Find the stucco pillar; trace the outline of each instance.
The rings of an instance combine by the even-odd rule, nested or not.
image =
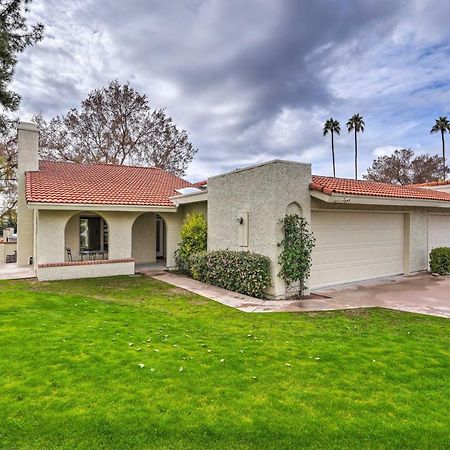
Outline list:
[[[132,229],[134,221],[139,214],[137,213],[123,212],[101,212],[102,216],[107,222],[109,235],[108,250],[108,255],[109,259],[123,259],[132,257]]]
[[[132,229],[132,256],[136,263],[152,263],[156,262],[156,213],[145,213],[138,216],[134,222]]]
[[[29,209],[26,202],[26,171],[38,171],[38,133],[37,126],[32,123],[20,122],[18,129],[18,168],[17,172],[18,182],[17,223],[17,232],[18,236],[17,251],[17,262],[19,266],[27,266],[30,262],[30,257],[34,256],[34,246],[33,242],[34,232],[34,227],[33,210]]]
[[[37,239],[37,264],[61,263],[65,261],[65,228],[67,223],[73,212],[69,211],[45,210],[40,210],[38,216]]]
[[[177,250],[180,239],[180,234],[183,221],[184,217],[184,213],[180,210],[175,213],[158,213],[163,219],[165,223],[166,239],[166,266],[170,269],[176,267],[175,258],[175,251]]]

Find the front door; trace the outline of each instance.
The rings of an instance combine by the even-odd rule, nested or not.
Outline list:
[[[156,216],[156,257],[160,259],[164,258],[165,256],[164,246],[165,242],[164,236],[165,232],[164,227],[164,221],[160,216]]]

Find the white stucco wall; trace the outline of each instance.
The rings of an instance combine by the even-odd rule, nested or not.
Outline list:
[[[80,215],[81,214],[77,213],[70,218],[67,223],[65,229],[65,247],[70,249],[73,256],[75,257],[79,254],[80,250]],[[68,259],[65,253],[66,260]]]
[[[124,275],[129,275],[134,274],[135,268],[134,262],[122,262],[118,263],[99,264],[79,265],[69,265],[57,267],[37,267],[36,273],[39,281],[46,281],[70,279],[89,278]]]
[[[156,261],[156,213],[144,213],[136,218],[132,228],[132,257],[136,263],[152,263]]]
[[[208,250],[222,249],[245,250],[262,254],[271,258],[271,273],[273,284],[267,291],[268,296],[276,298],[284,297],[286,290],[285,282],[277,276],[280,269],[277,261],[280,249],[276,244],[282,240],[282,229],[280,221],[286,213],[296,209],[291,203],[297,203],[307,221],[311,221],[311,200],[309,192],[309,185],[311,181],[311,168],[309,164],[296,163],[284,161],[274,161],[211,178],[208,181]],[[248,247],[239,247],[239,227],[244,226],[238,223],[237,218],[242,213],[248,213]]]

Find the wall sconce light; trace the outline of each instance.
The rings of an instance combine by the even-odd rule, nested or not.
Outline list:
[[[243,217],[239,216],[237,219],[237,223],[241,225],[242,225],[244,221]]]

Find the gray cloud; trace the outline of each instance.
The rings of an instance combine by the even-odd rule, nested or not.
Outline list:
[[[22,110],[24,115],[37,111],[52,116],[76,106],[89,91],[115,78],[123,82],[129,79],[137,89],[146,93],[155,107],[164,106],[177,123],[188,130],[199,152],[189,172],[191,178],[199,178],[243,165],[275,157],[312,161],[315,173],[330,173],[329,142],[321,136],[322,122],[331,115],[339,119],[343,128],[348,117],[359,111],[366,117],[367,131],[361,138],[362,167],[367,166],[376,148],[400,144],[430,150],[427,121],[448,108],[450,101],[446,83],[449,75],[444,56],[448,52],[449,38],[445,25],[450,17],[450,9],[436,2],[355,0],[278,1],[192,0],[163,2],[155,0],[108,1],[80,0],[76,1],[34,0],[32,14],[47,25],[46,40],[24,54],[18,65],[16,87],[23,97]],[[337,143],[339,175],[351,176],[352,140],[344,131]]]

